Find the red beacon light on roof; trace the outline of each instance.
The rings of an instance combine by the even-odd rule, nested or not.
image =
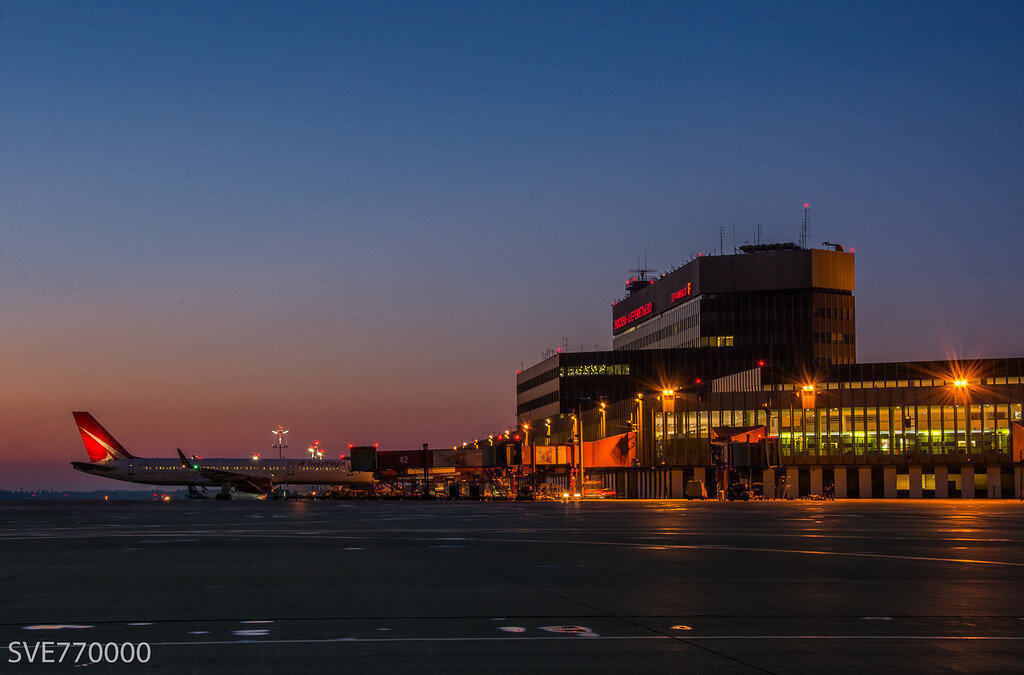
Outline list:
[[[764,367],[766,364],[767,363],[763,360],[759,360],[757,363],[757,366],[760,367]]]

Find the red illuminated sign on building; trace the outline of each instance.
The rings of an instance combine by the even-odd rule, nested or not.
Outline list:
[[[670,298],[672,302],[674,302],[690,295],[692,291],[692,282],[688,282],[686,286],[675,292],[671,294]]]
[[[652,313],[653,309],[653,302],[648,302],[648,303],[619,318],[614,320],[613,325],[613,329],[619,329],[639,319]]]

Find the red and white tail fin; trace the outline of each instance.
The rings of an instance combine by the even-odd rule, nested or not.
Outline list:
[[[73,416],[77,425],[90,460],[94,462],[134,458],[109,432],[100,425],[89,412],[73,412]]]

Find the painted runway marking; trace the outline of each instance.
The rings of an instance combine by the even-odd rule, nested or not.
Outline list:
[[[579,641],[579,635],[566,636],[550,635],[552,636],[480,637],[422,637],[400,638],[357,638],[349,637],[310,639],[235,640],[203,641],[150,642],[150,646],[214,646],[244,644],[320,644],[343,643],[400,643],[423,642],[462,642],[473,641],[477,642],[496,641]],[[674,640],[678,639],[664,635],[639,635],[637,636],[599,636],[587,639],[600,640]]]
[[[91,625],[84,625],[46,624],[41,625],[33,625],[21,627],[25,630],[52,630],[75,629],[87,629],[96,627]]]
[[[833,640],[842,641],[900,640],[915,641],[983,641],[1024,642],[1024,636],[986,636],[908,635],[723,635],[708,636],[688,635],[684,638],[664,635],[604,636],[596,635],[586,640],[670,640],[687,642],[728,640],[735,641]],[[204,641],[149,642],[153,646],[215,646],[245,644],[321,644],[344,643],[390,643],[520,641],[579,641],[580,635],[529,636],[521,635],[483,637],[418,637],[396,638],[362,638],[346,637],[311,639],[226,640]]]

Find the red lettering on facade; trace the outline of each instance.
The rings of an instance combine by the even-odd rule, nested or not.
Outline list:
[[[685,287],[671,294],[670,298],[672,302],[674,302],[690,295],[692,291],[692,282],[688,282]]]
[[[614,320],[613,325],[613,329],[619,329],[639,319],[652,313],[653,309],[653,302],[648,302],[648,303],[619,318]]]

